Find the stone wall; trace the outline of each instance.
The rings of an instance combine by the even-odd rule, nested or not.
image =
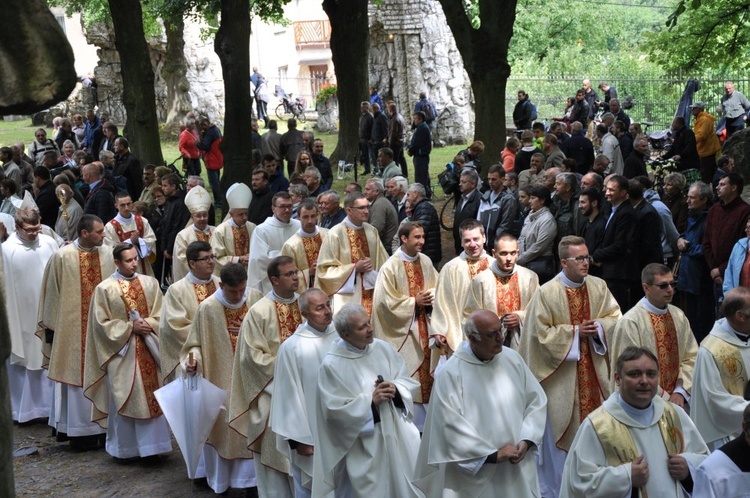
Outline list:
[[[440,4],[437,0],[383,0],[380,4],[371,3],[369,9],[370,31],[370,84],[378,89],[383,99],[392,98],[407,119],[419,97],[419,92],[424,91],[435,104],[440,113],[434,135],[436,145],[465,144],[473,126],[474,116],[471,106],[471,90],[467,75],[463,69],[462,59],[457,49]]]

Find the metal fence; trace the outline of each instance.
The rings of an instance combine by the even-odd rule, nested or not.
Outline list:
[[[750,89],[750,78],[736,74],[709,75],[689,74],[678,74],[671,76],[661,76],[634,78],[589,77],[593,87],[603,100],[602,92],[597,87],[601,80],[616,88],[620,102],[628,95],[633,97],[634,107],[626,111],[634,122],[654,122],[652,130],[669,128],[688,79],[693,78],[698,79],[700,86],[694,97],[694,102],[700,101],[706,104],[706,110],[718,117],[717,107],[724,92],[723,87],[725,80],[733,81],[737,90],[748,96]],[[506,121],[512,125],[512,113],[517,100],[518,89],[524,89],[530,96],[530,100],[538,107],[538,120],[550,120],[550,118],[563,116],[567,97],[574,97],[577,89],[581,88],[583,78],[577,77],[562,76],[546,78],[509,78],[506,91]]]

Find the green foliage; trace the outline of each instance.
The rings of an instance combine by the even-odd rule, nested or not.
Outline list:
[[[321,89],[318,93],[316,97],[316,105],[326,104],[330,99],[337,97],[337,85],[331,85]]]
[[[746,69],[750,64],[748,57],[750,53],[750,31],[746,28],[750,20],[750,0],[681,0],[667,19],[665,24],[669,29],[653,33],[646,38],[649,52],[653,59],[667,69],[702,70]]]

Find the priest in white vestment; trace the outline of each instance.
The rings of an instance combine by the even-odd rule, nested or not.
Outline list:
[[[274,374],[274,391],[284,395],[272,396],[269,426],[277,436],[277,447],[290,461],[294,487],[295,498],[311,497],[314,453],[315,449],[314,429],[315,421],[315,399],[317,388],[317,380],[321,362],[338,336],[332,322],[332,312],[330,300],[324,292],[313,288],[302,293],[299,298],[300,312],[306,321],[298,327],[294,334],[279,347]],[[339,488],[336,496],[345,496]]]
[[[716,449],[738,435],[743,412],[749,406],[748,395],[748,374],[750,367],[750,288],[738,287],[726,293],[722,306],[722,311],[725,317],[716,322],[710,333],[701,343],[694,370],[695,378],[690,414],[698,429],[710,448]]]
[[[389,344],[374,337],[370,319],[365,309],[359,304],[352,303],[343,306],[334,317],[335,327],[340,337],[323,360],[318,376],[314,433],[316,438],[312,497],[323,497],[350,484],[355,498],[382,497],[412,498],[424,496],[412,483],[420,441],[419,431],[411,420],[413,395],[419,387],[406,370],[404,360]]]
[[[162,294],[158,281],[153,277],[137,274],[138,260],[136,247],[129,243],[122,243],[113,248],[113,256],[117,271],[97,286],[93,295],[88,323],[84,378],[84,395],[93,402],[91,418],[106,430],[106,452],[117,459],[153,457],[172,451],[171,438],[168,424],[153,393],[161,386],[161,377],[158,365],[158,331],[159,317],[162,307]]]
[[[138,272],[143,275],[155,276],[149,260],[155,258],[156,244],[156,236],[147,219],[137,214],[132,214],[133,202],[128,192],[116,192],[115,197],[115,205],[118,211],[117,215],[105,225],[105,241],[112,246],[125,242],[131,242],[138,252],[139,260]]]
[[[318,227],[319,207],[313,199],[303,199],[297,207],[298,219],[300,223],[300,230],[286,241],[282,247],[281,254],[292,257],[300,272],[299,293],[314,286],[317,263],[322,243],[328,232],[326,228]]]
[[[191,325],[200,304],[219,288],[219,278],[213,274],[216,263],[216,259],[208,242],[200,241],[195,241],[188,245],[186,252],[186,259],[190,270],[184,278],[172,284],[166,292],[159,327],[160,357],[160,366],[164,384],[168,383],[176,377],[175,371],[180,362],[180,353],[190,331]]]
[[[744,409],[740,435],[715,451],[699,466],[696,472],[694,491],[694,496],[704,498],[719,498],[742,497],[750,496],[750,405]]]
[[[432,356],[431,370],[435,371],[440,360],[444,360],[455,351],[464,339],[462,328],[464,303],[469,291],[471,281],[482,272],[488,269],[492,260],[491,256],[485,252],[484,247],[486,242],[484,228],[478,220],[470,219],[462,222],[459,229],[463,251],[460,255],[445,264],[440,270],[431,320],[431,346],[435,352]]]
[[[429,314],[434,302],[435,287],[437,283],[438,275],[429,257],[421,253],[425,239],[424,228],[419,222],[405,222],[398,228],[398,235],[402,244],[379,270],[373,300],[373,328],[377,337],[389,343],[404,359],[408,373],[420,384],[420,388],[414,395],[414,423],[422,433],[433,383],[433,379],[430,367],[429,328]]]
[[[661,398],[657,393],[659,386],[659,366],[656,356],[647,348],[631,346],[625,349],[616,361],[616,382],[619,392],[613,393],[603,405],[588,415],[578,430],[565,463],[560,497],[623,498],[637,497],[680,498],[689,496],[693,490],[696,469],[709,454],[708,448],[687,414],[680,407]]]
[[[249,250],[252,238],[256,225],[248,220],[248,207],[252,198],[252,193],[249,187],[243,183],[235,183],[226,192],[225,199],[229,207],[229,218],[217,226],[211,239],[211,245],[217,260],[215,272],[218,275],[222,268],[230,263],[239,263],[247,270],[249,257]]]
[[[207,191],[201,186],[194,187],[186,194],[184,202],[190,213],[192,223],[177,234],[172,253],[172,261],[173,283],[185,277],[189,271],[189,269],[186,258],[186,251],[187,247],[190,243],[198,240],[208,242],[209,243],[214,232],[214,227],[209,224],[209,210],[211,206],[211,198]]]
[[[83,207],[75,200],[71,187],[65,184],[61,184],[56,187],[55,192],[59,200],[65,199],[65,204],[61,203],[54,230],[65,242],[72,242],[77,236],[77,226],[83,213]]]
[[[6,293],[6,309],[12,349],[7,365],[11,400],[12,417],[15,422],[22,423],[36,419],[49,417],[54,388],[54,384],[43,369],[42,341],[36,335],[38,328],[37,312],[42,290],[42,282],[46,265],[58,247],[54,239],[40,233],[41,219],[39,212],[28,208],[16,209],[15,218],[16,231],[2,244],[2,253]]]
[[[563,271],[538,289],[526,310],[525,329],[521,337],[519,352],[543,387],[548,399],[547,427],[538,460],[538,469],[542,496],[557,496],[566,455],[578,428],[588,414],[600,406],[610,393],[610,372],[607,348],[615,325],[621,314],[618,304],[602,279],[588,275],[590,256],[584,240],[580,237],[565,236],[557,247]]]
[[[541,386],[518,353],[503,346],[503,328],[500,319],[494,311],[478,310],[469,315],[465,327],[467,339],[444,365],[436,379],[416,468],[415,482],[429,497],[464,498],[508,496],[533,498],[540,496],[535,457],[536,451],[541,444],[545,426],[547,398]]]
[[[99,447],[99,436],[106,432],[99,425],[91,421],[92,404],[83,394],[84,355],[90,306],[94,290],[99,283],[115,271],[111,246],[103,246],[104,234],[104,223],[95,215],[83,215],[78,226],[78,238],[71,244],[65,246],[53,254],[46,267],[42,285],[42,296],[39,308],[39,329],[37,333],[42,340],[43,366],[48,369],[48,377],[57,383],[49,424],[57,431],[58,439],[70,438],[72,447],[91,449]]]
[[[247,446],[253,452],[259,495],[271,497],[293,497],[293,488],[288,458],[277,449],[276,438],[268,426],[270,410],[274,388],[274,368],[279,346],[294,333],[302,322],[296,291],[298,284],[298,270],[292,259],[286,256],[279,256],[270,261],[267,272],[273,289],[252,307],[243,320],[233,366],[232,385],[229,404],[229,426],[245,437]]]
[[[266,294],[272,290],[272,286],[267,274],[267,270],[271,260],[281,255],[282,247],[286,241],[300,230],[300,222],[292,218],[293,203],[290,195],[286,192],[279,192],[272,197],[272,208],[273,216],[269,217],[255,229],[250,246],[250,263],[248,267],[248,287],[256,289]]]
[[[21,209],[27,207],[39,212],[39,208],[30,192],[25,190],[23,199],[19,201],[17,197],[13,196],[11,197],[11,201],[16,208],[17,209]],[[59,248],[64,245],[65,241],[61,236],[57,234],[53,228],[47,225],[42,224],[40,233],[53,238],[57,243]],[[3,218],[7,216],[8,224],[6,228],[8,232],[14,231],[14,221],[12,217],[4,213],[0,213],[1,217]]]
[[[683,408],[690,402],[693,382],[693,371],[698,351],[698,345],[691,330],[689,322],[683,311],[670,304],[674,296],[676,280],[668,266],[652,262],[642,270],[641,280],[645,296],[617,322],[611,344],[611,363],[615,360],[624,349],[630,346],[643,346],[654,352],[659,359],[660,383],[659,395]]]
[[[232,369],[240,328],[249,306],[247,299],[246,270],[240,263],[228,263],[222,270],[220,287],[200,305],[190,327],[190,331],[181,352],[181,365],[188,375],[200,374],[207,380],[216,386],[227,391],[231,390]],[[229,487],[237,489],[254,487],[256,483],[254,463],[251,450],[247,448],[246,439],[230,428],[227,420],[226,411],[221,411],[203,449],[203,459],[208,484],[216,494],[224,493]]]
[[[503,326],[506,330],[505,344],[517,351],[520,341],[520,337],[523,332],[523,324],[527,308],[532,296],[539,286],[539,279],[535,272],[516,264],[519,252],[517,240],[513,235],[505,233],[500,235],[495,239],[493,251],[494,260],[491,264],[489,270],[478,275],[470,284],[466,298],[463,313],[464,320],[474,311],[480,309],[489,310],[501,317]]]
[[[369,215],[369,201],[359,192],[352,192],[345,198],[344,207],[347,215],[345,219],[330,230],[321,247],[316,271],[315,286],[321,289],[333,298],[334,315],[345,304],[350,303],[361,304],[367,311],[368,315],[372,314],[373,297],[378,271],[388,258],[387,253],[380,240],[377,230],[367,222]]]

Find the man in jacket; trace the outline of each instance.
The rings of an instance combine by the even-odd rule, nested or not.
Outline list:
[[[523,90],[519,90],[517,95],[518,101],[514,107],[513,116],[513,120],[517,130],[527,130],[531,129],[532,123],[532,109],[528,94]]]
[[[104,168],[101,162],[95,162],[83,166],[82,177],[89,187],[89,191],[84,204],[84,214],[92,214],[97,216],[105,223],[113,218],[117,213],[114,202],[114,194],[115,190],[114,186],[103,177],[104,172]]]
[[[199,127],[201,132],[201,136],[200,140],[196,142],[196,146],[201,150],[206,167],[209,183],[211,187],[215,205],[219,205],[223,199],[220,187],[220,173],[223,166],[223,155],[220,149],[220,145],[222,140],[222,134],[216,125],[212,124],[206,116],[199,119]]]
[[[408,178],[408,171],[403,149],[405,144],[405,122],[403,116],[398,112],[396,104],[391,103],[389,107],[390,118],[388,128],[388,146],[393,150],[393,157],[396,163],[400,165],[402,174],[404,177]]]
[[[459,190],[461,195],[455,207],[453,232],[455,253],[459,255],[463,250],[459,231],[459,227],[462,221],[466,219],[477,219],[478,212],[481,200],[481,195],[477,187],[479,183],[479,177],[476,171],[472,169],[464,169],[461,174],[459,184]]]
[[[379,149],[382,147],[387,145],[389,120],[381,110],[380,104],[372,104],[373,118],[373,123],[370,141],[370,162],[375,163]],[[377,164],[375,164],[375,174],[379,172]]]
[[[364,100],[361,104],[361,114],[359,122],[359,138],[360,162],[364,167],[363,174],[370,174],[371,170],[370,149],[370,143],[374,119],[372,114],[370,112],[370,103]]]
[[[686,126],[685,120],[683,116],[676,116],[673,120],[672,126],[673,134],[673,144],[664,156],[665,159],[672,158],[678,163],[679,170],[682,171],[689,169],[698,169],[700,165],[696,139],[694,132]]]
[[[412,207],[412,215],[409,221],[420,222],[424,228],[425,240],[422,250],[422,253],[429,257],[436,269],[442,258],[442,250],[439,221],[438,215],[436,209],[426,198],[424,186],[418,183],[412,183],[408,188],[406,195],[408,201]]]
[[[695,120],[694,125],[694,131],[701,175],[701,181],[705,183],[711,183],[715,171],[717,166],[716,161],[716,154],[721,150],[721,146],[715,131],[715,117],[705,111],[705,106],[703,102],[697,102],[690,106],[691,113]]]
[[[429,176],[429,167],[430,153],[432,149],[432,137],[429,125],[425,121],[425,114],[421,111],[414,114],[413,121],[415,128],[407,151],[409,155],[413,157],[415,176],[415,181],[422,184],[425,189],[427,198],[430,199],[432,195]]]

